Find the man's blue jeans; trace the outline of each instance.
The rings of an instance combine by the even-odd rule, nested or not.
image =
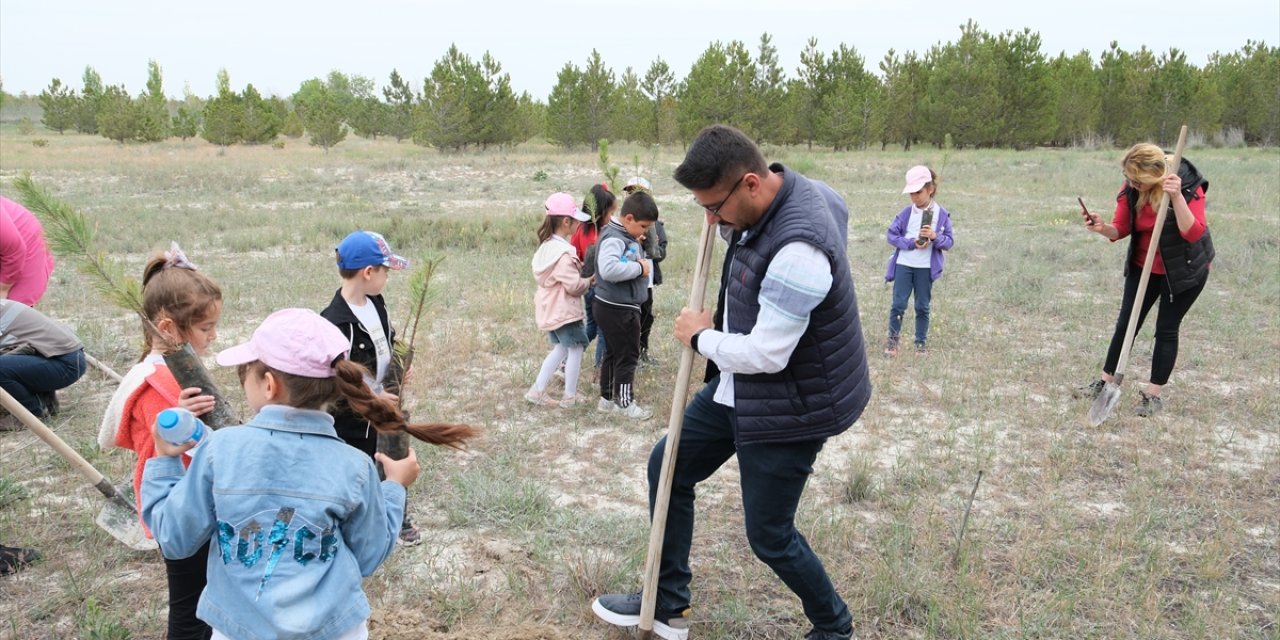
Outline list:
[[[897,265],[893,285],[893,299],[890,313],[888,337],[896,341],[900,334],[903,319],[909,298],[914,291],[915,301],[915,345],[922,345],[926,343],[929,327],[932,281],[930,268],[919,268]]]
[[[0,355],[0,386],[37,417],[47,417],[50,407],[46,404],[51,402],[54,391],[71,385],[85,373],[86,363],[83,348],[71,353],[51,358],[35,355]]]
[[[844,601],[839,597],[821,562],[794,525],[795,513],[813,464],[826,440],[784,444],[750,445],[735,450],[734,410],[713,400],[719,376],[703,387],[686,408],[674,471],[659,571],[657,609],[666,612],[677,613],[689,605],[691,574],[689,559],[695,516],[695,485],[715,472],[736,453],[738,457],[747,538],[755,555],[771,568],[800,599],[807,617],[816,629],[828,631],[848,630],[852,617]],[[650,509],[652,514],[666,443],[666,436],[655,445],[649,461]]]

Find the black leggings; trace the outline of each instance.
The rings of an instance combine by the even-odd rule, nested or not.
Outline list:
[[[1151,384],[1162,386],[1167,384],[1177,358],[1179,339],[1179,330],[1182,319],[1197,299],[1206,284],[1208,278],[1192,288],[1174,295],[1169,294],[1166,275],[1151,273],[1141,306],[1136,331],[1141,327],[1148,313],[1158,297],[1160,303],[1156,322],[1150,380]],[[1109,375],[1114,373],[1119,361],[1127,328],[1134,305],[1141,273],[1140,269],[1133,267],[1126,278],[1123,300],[1103,369]]]
[[[206,542],[196,553],[187,558],[175,560],[165,559],[169,593],[168,640],[208,640],[213,633],[209,625],[197,618],[196,613],[200,596],[207,583],[208,558],[211,542]]]

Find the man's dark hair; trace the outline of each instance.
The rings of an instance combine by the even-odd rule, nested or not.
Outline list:
[[[632,215],[636,221],[657,221],[659,217],[659,212],[656,202],[650,194],[642,190],[629,195],[622,204],[621,211],[621,216]]]
[[[759,148],[745,133],[731,126],[717,124],[706,127],[699,133],[689,147],[684,160],[674,171],[673,178],[686,189],[695,190],[709,189],[721,183],[727,183],[737,179],[746,173],[767,174],[768,166]]]

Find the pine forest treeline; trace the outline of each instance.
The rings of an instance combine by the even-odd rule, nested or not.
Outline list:
[[[1089,51],[1051,56],[1042,51],[1040,35],[1029,30],[990,35],[971,21],[960,28],[960,39],[919,51],[888,51],[872,73],[856,48],[843,44],[826,51],[812,38],[800,55],[800,67],[789,73],[781,67],[771,35],[763,34],[753,50],[740,41],[712,42],[681,78],[659,57],[643,73],[630,67],[616,73],[594,49],[582,65],[566,62],[545,102],[512,89],[510,77],[488,52],[476,60],[453,45],[435,63],[429,77],[415,82],[392,70],[384,86],[370,78],[333,71],[326,77],[305,80],[293,95],[264,97],[250,84],[237,92],[224,68],[217,77],[216,94],[202,99],[188,92],[180,102],[165,98],[160,64],[150,61],[146,89],[134,97],[121,85],[106,85],[92,66],[86,67],[78,92],[55,77],[37,99],[46,129],[98,134],[124,143],[199,136],[216,145],[277,143],[279,136],[302,138],[327,150],[351,134],[367,138],[386,137],[449,151],[514,146],[538,136],[564,148],[596,148],[601,140],[673,145],[686,141],[708,123],[732,123],[762,142],[839,150],[923,144],[964,148],[1130,144],[1142,140],[1168,141],[1183,122],[1205,143],[1280,145],[1280,48],[1249,40],[1239,51],[1213,54],[1203,68],[1189,64],[1183,51],[1123,50],[1114,42],[1096,58]]]

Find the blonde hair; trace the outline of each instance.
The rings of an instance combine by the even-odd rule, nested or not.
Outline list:
[[[1149,143],[1139,143],[1132,146],[1125,154],[1122,160],[1122,168],[1129,187],[1136,190],[1135,213],[1139,212],[1145,204],[1150,204],[1153,210],[1157,207],[1162,194],[1161,186],[1167,169],[1167,162],[1164,152],[1159,146]]]

